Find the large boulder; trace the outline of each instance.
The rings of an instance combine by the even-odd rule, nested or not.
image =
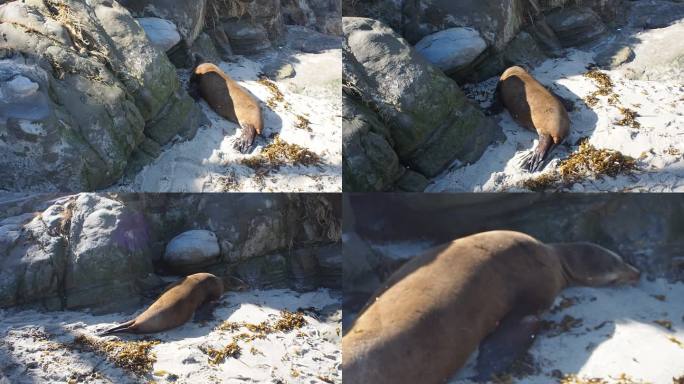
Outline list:
[[[164,261],[175,270],[179,271],[183,271],[188,274],[200,271],[202,267],[209,265],[217,261],[220,255],[220,249],[216,235],[212,231],[204,230],[191,230],[182,233],[172,239],[166,247],[164,254]]]
[[[107,310],[121,309],[136,298],[131,293],[137,291],[137,280],[152,272],[149,251],[149,234],[145,219],[140,212],[129,209],[119,202],[102,196],[91,194],[82,194],[58,199],[41,213],[24,214],[4,219],[0,224],[0,251],[4,256],[0,261],[0,307],[24,304],[39,304],[48,309],[61,309],[87,307],[96,307]]]
[[[5,43],[0,53],[0,176],[3,180],[3,188],[11,190],[89,190],[107,187],[121,177],[134,150],[148,137],[162,145],[178,134],[192,136],[199,123],[201,111],[181,87],[174,68],[163,53],[151,46],[143,30],[126,9],[114,2],[105,0],[53,2],[28,0],[24,2],[11,2],[0,6],[0,31]]]
[[[354,86],[359,92],[363,101],[379,114],[382,121],[389,129],[393,147],[403,165],[432,178],[457,159],[463,164],[473,162],[479,158],[487,146],[502,136],[500,128],[467,100],[457,84],[428,62],[391,29],[379,21],[363,18],[343,18],[345,38],[343,50],[344,81]]]
[[[191,1],[179,0],[118,0],[122,5],[127,8],[137,17],[155,17],[170,20],[177,28],[180,34],[188,46],[191,46],[202,30],[204,26],[204,22],[208,7],[207,0],[195,0]]]
[[[453,73],[469,65],[485,50],[487,46],[485,41],[476,30],[469,28],[451,28],[431,34],[423,38],[415,45],[415,49],[421,54],[430,62],[448,74]]]

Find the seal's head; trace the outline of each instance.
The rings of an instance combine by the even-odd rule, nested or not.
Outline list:
[[[569,285],[595,286],[629,284],[638,282],[640,277],[640,271],[627,263],[617,254],[596,244],[583,242],[579,243],[551,244],[551,246],[559,255],[563,270],[563,274]]]

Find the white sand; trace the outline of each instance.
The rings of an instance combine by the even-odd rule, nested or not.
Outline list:
[[[152,371],[158,375],[151,377],[157,382],[194,383],[323,383],[328,382],[341,383],[341,315],[339,295],[323,289],[314,292],[300,293],[287,290],[256,291],[225,294],[214,312],[216,320],[204,324],[190,322],[178,328],[150,336],[162,341],[152,349],[157,359]],[[79,352],[61,347],[54,342],[71,343],[77,333],[93,335],[132,316],[121,314],[96,316],[82,312],[48,312],[0,310],[0,383],[35,383],[64,382],[71,377],[80,377],[82,383],[133,383],[146,381],[130,375],[93,353]],[[275,320],[283,308],[292,311],[310,306],[332,315],[315,318],[307,311],[305,317],[308,324],[301,328],[286,333],[280,332],[269,334],[265,339],[248,342],[240,341],[242,352],[238,359],[230,358],[218,365],[209,365],[207,356],[199,350],[199,346],[223,347],[232,341],[232,335],[245,331],[244,327],[235,333],[212,330],[224,320],[258,323],[265,320]],[[137,340],[142,336],[121,334],[120,336],[107,336],[106,339]],[[100,373],[99,379],[91,376],[92,371]],[[48,338],[32,337],[47,333]]]
[[[520,384],[545,384],[558,381],[550,375],[555,369],[565,374],[576,374],[582,378],[602,378],[612,384],[619,382],[613,379],[625,374],[637,382],[642,381],[655,384],[671,384],[673,377],[684,376],[684,345],[678,345],[668,338],[672,337],[684,343],[684,283],[672,284],[660,279],[653,282],[643,280],[638,286],[621,288],[573,288],[563,291],[556,304],[564,297],[577,300],[577,304],[553,314],[546,315],[543,319],[558,322],[566,315],[583,320],[581,325],[557,336],[547,332],[538,336],[530,350],[534,362],[541,372],[513,381]],[[474,374],[474,359],[450,383],[462,384],[471,382],[464,379]],[[671,331],[655,323],[656,320],[669,320],[672,324]],[[664,295],[666,300],[661,301],[653,296]]]
[[[602,71],[609,75],[614,85],[614,92],[620,95],[620,104],[637,112],[640,129],[614,125],[622,116],[617,108],[608,104],[606,96],[599,96],[600,102],[592,108],[586,107],[581,99],[597,89],[593,80],[582,76],[588,64],[594,62],[596,48],[583,51],[570,48],[562,58],[547,60],[532,70],[532,74],[543,84],[553,89],[558,95],[574,102],[575,110],[570,112],[571,132],[565,143],[570,146],[560,146],[551,154],[551,160],[542,171],[532,174],[519,168],[520,157],[537,145],[537,135],[516,124],[506,110],[497,116],[506,138],[505,142],[491,145],[479,160],[472,164],[462,167],[457,163],[434,179],[426,190],[432,192],[455,191],[524,191],[519,182],[557,168],[559,160],[577,149],[577,141],[581,138],[589,138],[589,143],[596,147],[617,150],[626,155],[639,159],[638,164],[642,170],[631,176],[606,177],[601,180],[585,180],[571,187],[571,191],[632,191],[655,192],[684,191],[684,118],[682,74],[678,74],[666,65],[657,65],[673,61],[672,54],[684,52],[684,19],[674,25],[664,28],[635,33],[634,60],[613,70]],[[469,90],[468,94],[478,94],[475,98],[483,107],[488,107],[496,85],[496,78],[492,78]],[[638,72],[645,67],[648,80],[629,80],[633,72]],[[610,42],[608,37],[602,44]]]
[[[242,154],[233,148],[234,143],[242,134],[238,125],[224,119],[211,110],[206,102],[200,101],[201,106],[211,121],[211,126],[200,128],[192,140],[175,142],[165,148],[161,155],[139,173],[130,184],[118,185],[109,189],[116,190],[150,192],[222,192],[226,191],[303,192],[340,192],[342,188],[341,167],[341,99],[339,91],[341,86],[341,48],[314,53],[297,53],[290,59],[296,76],[275,82],[284,96],[285,103],[279,102],[273,110],[265,104],[273,96],[266,86],[257,82],[263,66],[279,52],[273,52],[255,61],[242,57],[235,63],[223,62],[219,64],[222,70],[251,92],[261,101],[264,120],[264,130],[261,137],[257,137],[251,154]],[[323,163],[319,166],[300,166],[286,165],[272,172],[262,179],[255,177],[255,171],[239,162],[243,159],[259,154],[264,147],[273,142],[272,136],[277,135],[285,142],[299,145],[319,155]],[[296,126],[299,115],[309,119],[311,132]]]

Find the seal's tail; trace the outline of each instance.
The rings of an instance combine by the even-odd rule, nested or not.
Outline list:
[[[102,332],[97,336],[104,336],[117,333],[121,333],[130,332],[130,326],[133,325],[133,324],[135,320],[131,320],[114,327]]]

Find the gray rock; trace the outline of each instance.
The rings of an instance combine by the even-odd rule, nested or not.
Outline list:
[[[0,252],[7,257],[0,258],[0,307],[27,304],[39,304],[49,310],[87,307],[96,307],[113,310],[122,308],[136,298],[131,293],[136,291],[136,279],[145,276],[152,271],[149,255],[149,236],[144,218],[140,213],[127,208],[119,202],[93,194],[83,194],[58,199],[42,213],[30,218],[24,214],[0,226]]]
[[[401,178],[397,181],[396,185],[398,189],[403,191],[410,192],[423,192],[428,185],[429,184],[429,180],[421,174],[410,170],[406,170]]]
[[[259,53],[270,49],[272,46],[265,28],[261,25],[254,25],[242,20],[237,20],[224,23],[223,28],[229,39],[230,45],[235,54],[246,55]]]
[[[120,4],[129,9],[132,13],[138,17],[155,17],[170,20],[177,26],[178,30],[188,46],[192,46],[195,40],[201,32],[204,26],[205,15],[209,11],[208,7],[207,0],[195,0],[191,1],[179,0],[119,0]]]
[[[588,8],[562,8],[549,13],[546,17],[546,21],[553,30],[564,47],[575,46],[591,42],[595,40],[606,32],[607,28],[599,16],[592,10]]]
[[[499,127],[468,101],[455,82],[429,63],[392,30],[378,21],[361,18],[343,18],[345,41],[343,48],[344,80],[358,89],[364,101],[377,111],[383,123],[389,128],[393,147],[401,163],[428,177],[433,177],[456,159],[464,163],[472,162],[479,158],[487,146],[503,135]]]
[[[638,28],[653,29],[666,27],[680,20],[684,15],[684,3],[679,3],[663,0],[646,0],[633,3],[628,22],[630,26]]]
[[[323,33],[335,35],[342,35],[341,18],[341,3],[337,0],[281,0],[284,22],[290,25],[297,25],[309,27]]]
[[[629,62],[634,58],[634,52],[629,46],[609,45],[599,52],[595,57],[596,64],[600,67],[606,69],[614,69],[622,64]]]
[[[167,51],[177,44],[182,39],[175,25],[171,22],[167,20],[159,18],[152,18],[148,17],[146,18],[137,18],[136,20],[145,31],[146,34],[152,45],[164,51]]]
[[[486,49],[487,45],[485,41],[476,30],[469,28],[450,28],[429,35],[423,38],[415,45],[415,49],[430,62],[448,74],[462,69],[470,64]]]
[[[403,170],[399,163],[399,159],[389,142],[389,132],[373,113],[343,93],[343,135],[342,139],[343,151],[343,185],[344,191],[354,192],[369,191],[381,191],[389,189],[402,174]]]
[[[212,231],[204,230],[190,230],[182,233],[172,239],[168,244],[164,253],[164,260],[169,266],[175,270],[181,270],[185,271],[192,270],[196,271],[207,265],[211,264],[217,261],[220,256],[220,249],[216,235]]]
[[[6,48],[0,56],[0,85],[3,95],[13,93],[15,97],[0,97],[0,153],[0,177],[6,190],[91,190],[109,186],[121,177],[135,148],[148,136],[163,144],[177,134],[186,132],[188,126],[196,126],[201,116],[199,108],[181,88],[175,70],[164,54],[151,46],[144,32],[127,11],[115,2],[100,0],[86,2],[65,1],[66,13],[37,0],[11,2],[0,6],[0,34],[4,35]],[[81,35],[75,35],[68,32],[71,25],[78,25]],[[169,120],[167,111],[176,113]],[[18,80],[20,76],[31,81]]]
[[[207,25],[216,26],[220,31],[211,32],[215,36],[220,37],[221,32],[225,32],[232,48],[236,54],[251,54],[260,52],[272,46],[277,46],[282,44],[285,31],[280,0],[248,0],[239,2],[229,1],[225,2],[214,2],[212,6],[214,11],[207,14]]]

